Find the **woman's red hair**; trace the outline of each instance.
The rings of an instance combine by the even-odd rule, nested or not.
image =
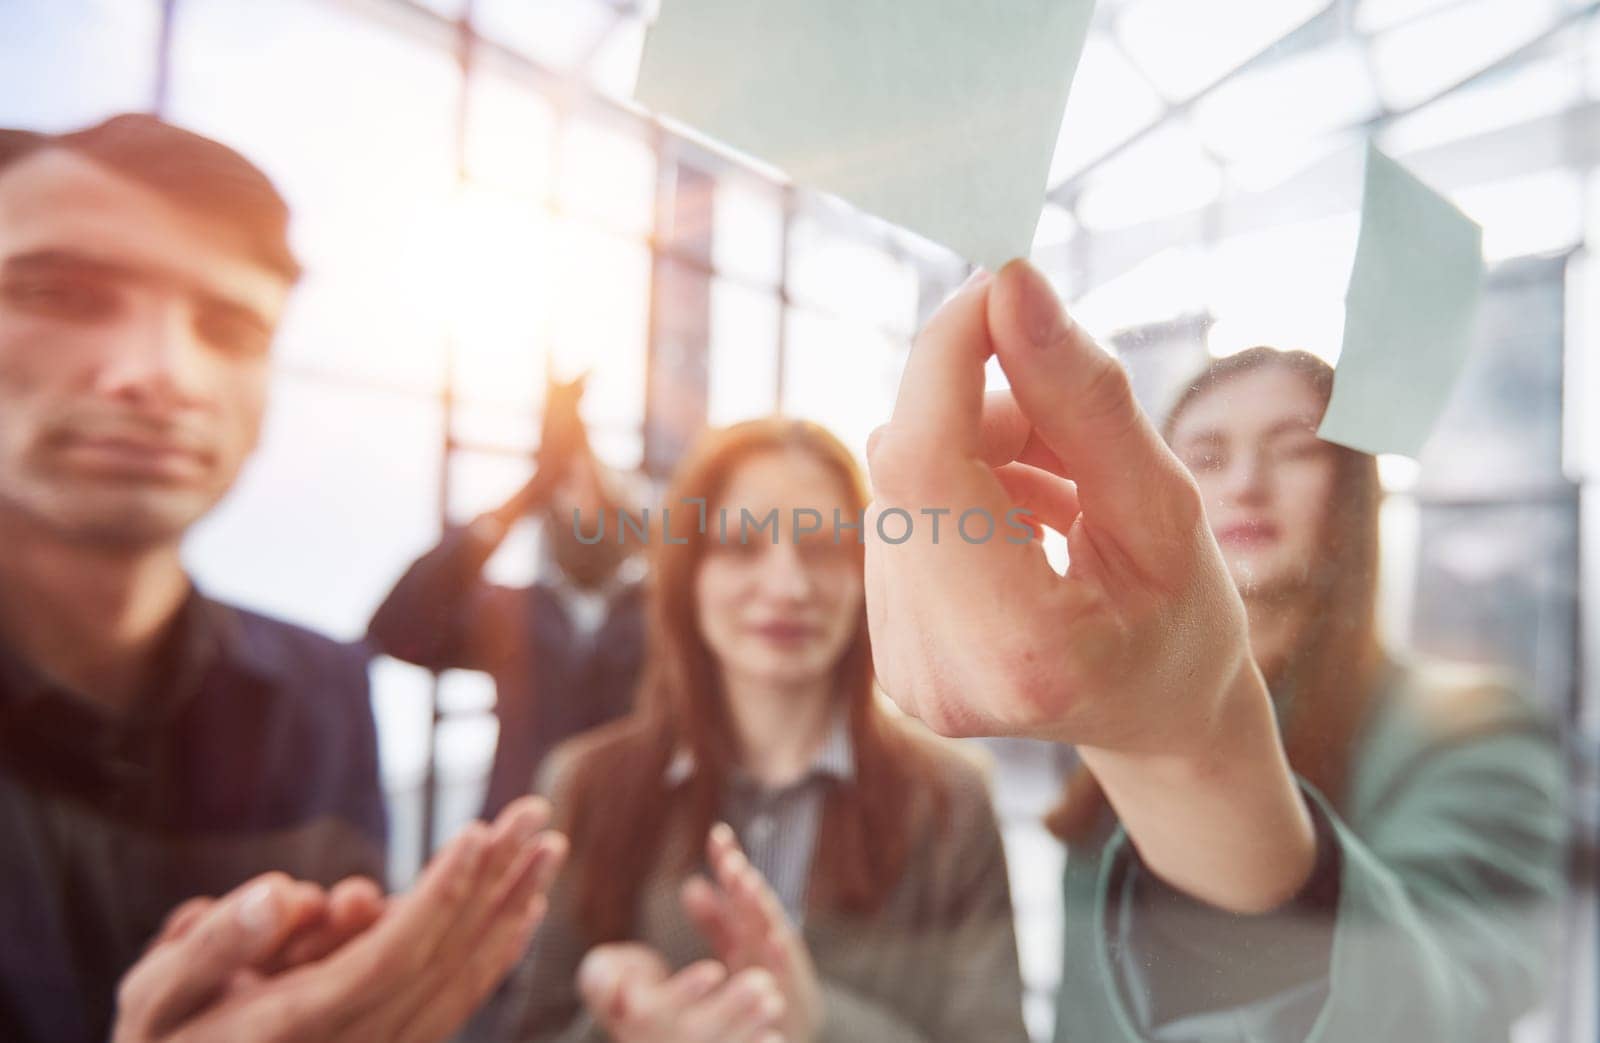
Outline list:
[[[804,452],[835,474],[854,522],[870,500],[862,474],[847,448],[821,426],[800,420],[766,417],[705,434],[676,471],[665,502],[672,515],[670,530],[654,525],[652,585],[647,613],[647,654],[635,713],[588,740],[558,798],[558,823],[572,841],[571,873],[577,881],[579,922],[592,945],[627,939],[632,932],[642,885],[661,858],[671,830],[683,830],[684,850],[696,857],[719,814],[725,786],[737,758],[736,741],[711,652],[698,631],[694,579],[708,547],[718,536],[714,522],[700,533],[694,500],[703,500],[711,517],[736,470],[759,453]],[[832,788],[825,803],[809,902],[830,911],[866,915],[875,911],[902,876],[911,846],[911,805],[920,792],[943,802],[933,764],[883,712],[875,696],[864,604],[850,643],[837,666],[835,692],[847,712],[855,756],[855,779]],[[663,779],[678,751],[690,753],[696,769],[687,780],[672,788]],[[856,546],[862,554],[853,532],[840,538]]]

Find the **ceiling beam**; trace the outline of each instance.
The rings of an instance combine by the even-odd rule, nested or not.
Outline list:
[[[1037,251],[1033,259],[1054,277],[1067,297],[1075,297],[1124,274],[1164,250],[1257,231],[1354,212],[1359,209],[1365,144],[1356,143],[1328,156],[1280,185],[1263,191],[1230,194],[1210,206],[1127,227],[1098,232],[1081,230],[1072,240]],[[1554,170],[1590,171],[1600,167],[1600,101],[1472,137],[1410,152],[1399,157],[1420,177],[1443,192],[1450,192]]]
[[[1243,75],[1350,34],[1370,46],[1370,41],[1363,34],[1352,34],[1353,10],[1349,0],[1334,0],[1315,15],[1190,98],[1168,106],[1166,113],[1049,190],[1046,198],[1071,210],[1100,166],[1120,156],[1180,118],[1187,116],[1200,102]],[[1600,0],[1561,14],[1541,33],[1424,99],[1402,109],[1384,111],[1373,118],[1330,131],[1329,136],[1349,130],[1375,130],[1540,52],[1545,44],[1577,22],[1583,21],[1600,11]]]
[[[1100,166],[1120,156],[1177,119],[1187,116],[1198,103],[1243,75],[1294,53],[1325,42],[1331,29],[1342,25],[1344,0],[1333,0],[1315,14],[1187,99],[1168,103],[1165,115],[1135,132],[1128,138],[1104,152],[1085,168],[1068,177],[1047,192],[1049,200],[1069,209],[1073,208],[1089,177]]]

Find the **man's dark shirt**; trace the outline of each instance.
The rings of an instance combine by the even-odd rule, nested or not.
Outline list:
[[[0,642],[0,1038],[10,1043],[105,1041],[113,1024],[116,985],[177,905],[195,895],[221,895],[260,873],[275,869],[328,886],[353,873],[383,879],[386,826],[364,652],[279,622],[192,595],[159,656],[156,684],[123,715],[48,683]]]
[[[499,542],[479,539],[468,527],[449,529],[436,547],[413,564],[375,614],[367,637],[375,650],[434,670],[470,669],[488,672],[496,682],[499,735],[482,815],[490,819],[512,800],[529,793],[545,755],[567,738],[620,717],[631,709],[644,655],[643,584],[634,578],[616,581],[598,630],[586,637],[568,614],[556,585],[542,581],[523,589],[499,586],[482,579],[482,568]]]

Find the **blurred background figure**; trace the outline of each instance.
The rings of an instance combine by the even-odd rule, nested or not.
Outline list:
[[[635,513],[618,476],[595,458],[578,411],[583,379],[567,384],[550,382],[535,473],[508,501],[464,526],[448,530],[438,545],[411,566],[373,616],[367,637],[375,650],[438,672],[450,669],[482,670],[494,678],[499,733],[481,816],[492,819],[506,803],[530,791],[543,756],[565,739],[624,715],[631,707],[643,655],[642,583],[645,573],[644,538],[624,534],[620,512]],[[545,551],[537,579],[525,588],[509,588],[488,582],[482,571],[516,521],[532,515],[542,522]]]
[[[274,332],[299,271],[286,240],[287,206],[264,175],[230,148],[149,117],[125,116],[61,137],[0,130],[0,925],[0,1039],[57,1043],[107,1039],[118,982],[176,905],[196,895],[217,895],[270,868],[328,887],[350,874],[384,879],[385,817],[364,652],[209,598],[193,584],[178,552],[185,533],[227,493],[258,441]]]
[[[702,531],[694,508],[678,511],[654,543],[656,575],[649,607],[650,647],[639,707],[630,717],[559,747],[548,763],[543,786],[573,844],[572,868],[553,891],[551,914],[513,985],[501,1037],[528,1040],[618,1040],[624,1043],[764,1039],[771,1028],[794,1040],[1016,1041],[1026,1038],[1005,858],[985,779],[965,756],[883,708],[875,693],[867,636],[860,533],[832,528],[835,516],[853,522],[868,503],[862,477],[852,455],[835,437],[813,423],[778,418],[745,422],[707,435],[690,452],[666,495],[669,507],[703,498],[710,521]],[[783,1001],[763,1016],[747,974],[754,969],[770,977]],[[819,529],[805,532],[796,511],[817,511]]]

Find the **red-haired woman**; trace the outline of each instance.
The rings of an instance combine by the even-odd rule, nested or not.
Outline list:
[[[552,908],[512,990],[523,1005],[513,1038],[664,1043],[762,1041],[1002,1041],[1026,1039],[1008,883],[997,825],[981,775],[963,759],[883,710],[875,697],[864,602],[859,520],[869,501],[856,463],[838,440],[813,423],[766,418],[707,435],[682,464],[666,499],[670,522],[655,537],[647,661],[638,710],[630,718],[561,747],[549,763],[544,785],[572,842],[571,867],[552,895]]]

